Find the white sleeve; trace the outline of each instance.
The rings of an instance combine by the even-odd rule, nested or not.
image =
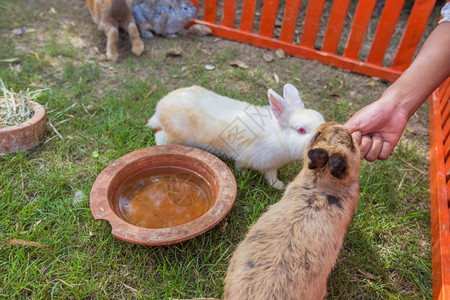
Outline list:
[[[450,22],[450,2],[447,2],[443,7],[441,11],[441,14],[443,18],[439,21],[439,23],[446,22]]]

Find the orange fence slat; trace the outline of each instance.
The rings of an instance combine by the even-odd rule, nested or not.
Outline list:
[[[376,2],[376,0],[363,0],[358,2],[358,6],[357,6],[348,41],[344,51],[344,57],[355,59],[358,59],[359,53],[362,46],[369,22],[371,18]]]
[[[444,144],[444,160],[447,162],[445,163],[450,163],[448,162],[450,151],[450,139],[447,139]],[[447,170],[448,172],[448,167]]]
[[[241,17],[240,30],[244,32],[253,32],[254,16],[256,4],[256,0],[243,0],[243,4],[242,13]]]
[[[380,18],[378,26],[375,35],[367,60],[367,62],[379,65],[383,64],[383,60],[388,46],[396,25],[398,19],[405,1],[406,0],[386,0],[382,14]]]
[[[448,100],[444,103],[447,104],[443,106],[442,111],[442,120],[443,124],[444,124],[450,121],[449,119],[450,113],[450,100]]]
[[[450,88],[448,88],[440,95],[442,95],[442,99],[440,105],[442,111],[445,107],[445,106],[449,105],[450,97]]]
[[[286,42],[291,43],[293,40],[293,38],[297,21],[298,14],[301,6],[301,0],[287,0],[285,5],[285,9],[284,14],[282,27],[280,35],[280,40]]]
[[[217,22],[217,0],[205,0],[204,16],[204,20],[208,22],[215,23]]]
[[[236,0],[224,0],[223,11],[223,18],[221,23],[223,26],[230,27],[234,27],[235,15]]]
[[[444,124],[443,127],[442,131],[443,135],[443,140],[445,140],[449,138],[450,128],[450,122],[448,122]]]
[[[324,6],[325,0],[316,0],[314,1],[309,1],[304,23],[303,32],[301,37],[300,46],[306,47],[313,48],[315,43],[319,27],[320,20]]]
[[[432,259],[432,293],[433,299],[450,299],[450,253],[449,248],[450,244],[448,194],[448,188],[446,185],[446,172],[444,162],[444,150],[442,136],[442,128],[440,104],[440,95],[436,90],[430,100],[430,112],[429,116],[430,120],[430,195],[431,204],[430,208],[431,216]]]
[[[450,175],[448,175],[450,171],[448,170],[450,169],[448,165],[446,165],[447,175],[447,191],[448,191],[450,191],[450,180],[448,180],[448,178]],[[450,193],[448,192],[447,195],[447,201],[450,202]],[[447,162],[448,164],[448,161]]]
[[[445,143],[444,144],[444,158],[447,163],[448,163],[448,160],[450,152],[450,139],[447,139]],[[448,172],[448,167],[447,170]]]
[[[450,88],[450,78],[446,80],[438,89],[439,93],[444,93],[446,90]],[[444,100],[443,98],[442,100]]]
[[[260,27],[259,34],[262,36],[268,37],[272,37],[274,29],[277,12],[278,4],[278,0],[265,0],[264,3],[263,7]]]
[[[450,182],[450,159],[447,159],[445,165],[445,170],[444,170],[446,175],[447,185],[447,198],[449,198],[450,196],[450,186],[449,188]],[[448,147],[447,150],[449,149]],[[449,200],[450,202],[450,199],[448,199]]]
[[[197,9],[198,11],[199,5],[199,1],[197,0],[191,0],[191,1],[195,6]]]
[[[334,0],[328,23],[324,39],[323,45],[321,50],[325,52],[336,53],[339,43],[342,31],[343,24],[344,24],[350,2],[350,0]]]
[[[404,34],[397,52],[392,64],[391,68],[397,70],[405,70],[409,65],[415,52],[427,22],[435,3],[435,0],[416,0],[412,9]]]

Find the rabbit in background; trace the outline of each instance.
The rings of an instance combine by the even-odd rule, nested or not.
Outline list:
[[[212,153],[234,159],[237,170],[251,168],[259,171],[264,174],[267,181],[270,185],[278,189],[284,189],[284,184],[277,177],[277,169],[291,161],[301,159],[306,145],[318,126],[324,122],[322,115],[316,111],[305,108],[298,91],[292,84],[285,84],[283,98],[271,89],[267,90],[270,106],[256,106],[220,95],[198,86],[194,86],[173,91],[160,100],[157,104],[155,114],[149,119],[148,124],[155,133],[155,140],[157,145],[170,144],[181,144],[201,148]]]
[[[197,14],[197,9],[191,1],[187,0],[133,0],[133,5],[132,9],[134,17],[136,20],[142,37],[147,38],[152,38],[154,37],[153,33],[171,38],[178,36],[176,34],[182,30],[186,24],[187,24],[195,18]]]
[[[126,31],[127,31],[130,37],[132,46],[132,52],[139,56],[144,51],[144,45],[140,37],[138,28],[137,28],[131,9],[131,0],[85,0],[94,22],[98,25],[99,29],[103,31],[107,37],[106,56],[108,60],[116,61],[118,57],[117,48],[117,44],[119,37],[118,26],[122,27]]]
[[[359,183],[360,157],[359,148],[345,127],[334,122],[329,122],[320,126],[311,140],[305,153],[303,169],[293,182],[289,184],[281,200],[269,208],[250,229],[244,240],[240,243],[231,258],[225,280],[224,299],[229,300],[251,299],[308,300],[316,300],[325,298],[327,279],[335,263],[348,227],[357,205],[359,193]]]

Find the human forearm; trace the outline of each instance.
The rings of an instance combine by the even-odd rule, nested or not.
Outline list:
[[[435,28],[428,38],[417,56],[411,65],[383,94],[379,101],[386,101],[395,106],[400,111],[410,118],[420,106],[428,97],[450,74],[450,22],[439,24],[436,28]]]

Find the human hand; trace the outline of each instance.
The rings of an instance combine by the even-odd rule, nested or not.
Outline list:
[[[349,119],[345,125],[356,140],[360,143],[361,157],[369,161],[382,160],[388,158],[397,144],[403,132],[408,120],[436,88],[450,76],[450,65],[448,61],[450,54],[450,22],[445,22],[438,25],[428,37],[412,64],[402,74],[383,94],[380,99],[365,107]]]
[[[404,112],[396,106],[393,101],[383,101],[379,100],[370,104],[363,108],[355,114],[344,124],[352,135],[356,142],[360,143],[361,158],[364,158],[368,161],[372,162],[378,159],[382,160],[386,159],[390,156],[398,142],[405,128],[409,118],[406,112]]]

